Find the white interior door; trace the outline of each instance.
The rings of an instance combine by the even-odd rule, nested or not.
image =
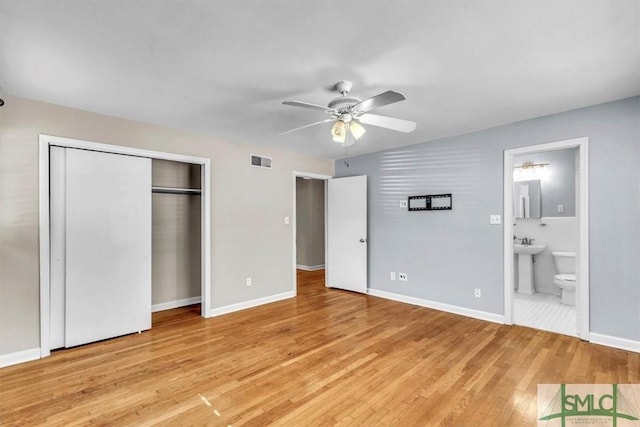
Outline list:
[[[367,293],[367,176],[355,176],[353,177],[339,178],[328,180],[327,189],[327,286],[363,293]]]
[[[65,346],[69,347],[149,329],[151,325],[151,159],[76,149],[66,149],[66,221]]]

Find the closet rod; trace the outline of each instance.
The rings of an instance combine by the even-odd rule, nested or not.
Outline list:
[[[201,190],[199,189],[177,188],[169,187],[158,187],[152,186],[151,189],[152,193],[176,194],[197,195],[201,195]]]

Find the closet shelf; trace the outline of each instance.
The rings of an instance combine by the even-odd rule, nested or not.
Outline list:
[[[151,189],[152,193],[176,194],[197,195],[201,195],[201,189],[181,188],[168,187],[164,187],[152,186]]]

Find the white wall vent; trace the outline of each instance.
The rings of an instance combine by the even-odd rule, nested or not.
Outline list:
[[[251,155],[250,158],[250,163],[252,166],[266,168],[272,168],[272,158],[268,157],[264,157],[255,155]]]

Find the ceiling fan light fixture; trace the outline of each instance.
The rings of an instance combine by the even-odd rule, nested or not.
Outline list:
[[[360,139],[364,134],[366,131],[366,129],[360,125],[360,124],[355,121],[352,121],[349,128],[351,133],[356,140]]]
[[[340,120],[337,120],[331,129],[331,134],[334,141],[340,143],[344,143],[346,138],[346,130],[347,130],[344,122]]]

